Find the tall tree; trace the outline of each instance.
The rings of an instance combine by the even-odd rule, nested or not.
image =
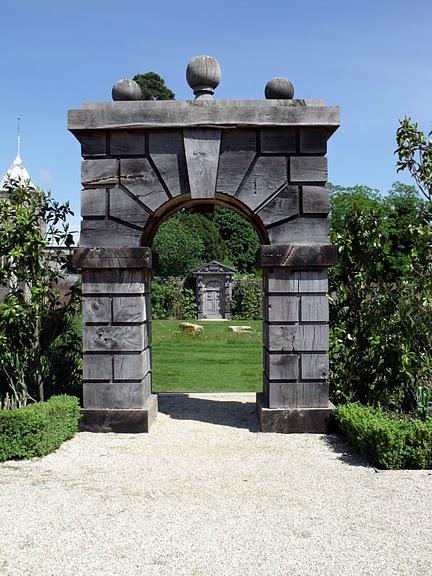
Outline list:
[[[204,245],[201,239],[182,223],[178,216],[174,216],[161,224],[153,240],[152,247],[158,254],[159,258],[158,274],[164,277],[174,276],[175,277],[188,275],[192,269],[202,263],[202,258],[204,251]]]
[[[213,221],[217,227],[222,238],[225,242],[227,249],[229,262],[240,272],[252,273],[255,269],[255,259],[256,253],[260,246],[260,240],[255,230],[252,225],[235,212],[226,208],[216,207],[213,216]]]
[[[175,94],[165,85],[165,81],[157,74],[153,72],[147,72],[149,73],[135,75],[133,80],[139,84],[142,92],[142,100],[175,100]]]

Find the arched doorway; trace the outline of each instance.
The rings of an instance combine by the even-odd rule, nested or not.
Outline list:
[[[258,101],[212,101],[115,102],[84,105],[82,110],[69,111],[69,128],[81,143],[82,163],[82,206],[81,247],[76,251],[75,264],[83,270],[84,360],[84,422],[88,430],[147,431],[157,412],[157,400],[151,392],[151,340],[149,284],[154,257],[148,247],[160,223],[182,206],[224,205],[234,209],[253,224],[262,241],[256,264],[263,269],[264,309],[264,332],[263,391],[256,402],[262,431],[295,432],[324,432],[331,409],[328,398],[328,339],[327,268],[336,262],[336,250],[329,243],[326,141],[339,124],[338,109],[325,107],[321,101],[271,100]]]

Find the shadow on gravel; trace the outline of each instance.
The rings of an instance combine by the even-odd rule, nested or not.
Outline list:
[[[252,432],[260,432],[255,407],[255,402],[245,402],[218,400],[202,398],[192,397],[187,394],[158,394],[159,411],[168,415],[173,419],[184,420],[191,420],[229,427],[247,429]]]
[[[342,436],[335,434],[324,436],[324,441],[328,446],[338,457],[338,459],[351,466],[374,468],[369,462],[346,443]]]

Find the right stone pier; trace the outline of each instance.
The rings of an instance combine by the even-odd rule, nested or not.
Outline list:
[[[328,323],[329,307],[327,295],[328,287],[328,268],[337,262],[337,248],[329,245],[274,245],[261,247],[257,262],[264,270],[264,296],[263,355],[264,359],[263,392],[257,396],[257,411],[262,432],[297,433],[328,433],[330,417],[334,407],[329,400],[328,381],[329,359],[328,355],[329,333]]]

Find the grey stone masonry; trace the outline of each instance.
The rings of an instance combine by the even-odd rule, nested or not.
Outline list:
[[[84,411],[87,430],[147,431],[158,409],[151,391],[150,281],[154,257],[149,248],[160,224],[180,209],[190,207],[204,211],[216,205],[230,208],[252,223],[262,241],[256,265],[263,269],[264,309],[264,369],[263,392],[257,399],[258,414],[263,431],[324,431],[331,408],[328,399],[328,332],[327,269],[336,263],[337,251],[329,242],[329,191],[327,187],[327,141],[339,126],[339,108],[326,106],[322,100],[293,100],[293,86],[285,79],[275,78],[266,89],[267,100],[218,101],[211,99],[218,77],[218,64],[212,61],[213,78],[208,77],[207,57],[199,57],[188,72],[198,99],[193,101],[139,101],[119,91],[114,102],[84,104],[80,110],[69,110],[69,129],[81,143],[82,166],[81,227],[80,247],[75,256],[75,266],[83,270],[84,366]],[[208,277],[206,315],[215,317],[223,308],[229,317],[229,287]]]
[[[116,410],[117,422],[101,423],[103,428],[115,430],[124,425],[133,409],[135,421],[139,410],[143,411],[142,419],[148,421],[147,405],[151,400],[151,385],[150,272],[152,264],[152,254],[149,248],[77,248],[74,259],[75,266],[82,268],[83,296],[83,346],[84,350],[83,365],[83,383],[84,415],[82,429],[93,429],[95,425],[94,418],[95,411]],[[97,430],[102,426],[98,421]]]

